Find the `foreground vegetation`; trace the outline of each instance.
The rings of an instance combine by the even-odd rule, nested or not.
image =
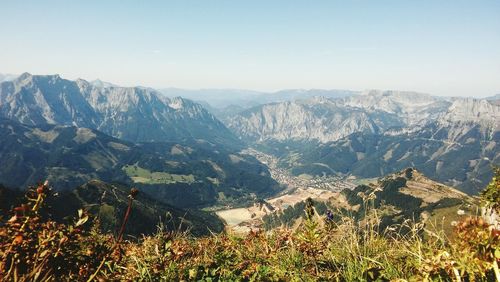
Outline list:
[[[0,228],[0,279],[7,281],[43,281],[47,280],[88,281],[97,280],[212,281],[310,281],[314,280],[341,281],[496,281],[500,281],[498,266],[500,258],[500,232],[481,216],[470,217],[457,224],[453,237],[448,237],[439,228],[408,220],[400,224],[381,229],[377,209],[373,208],[376,197],[374,193],[362,194],[365,216],[361,221],[343,216],[336,218],[319,216],[311,200],[306,202],[304,223],[297,229],[276,229],[270,232],[252,232],[244,236],[223,233],[195,239],[186,232],[169,231],[160,226],[156,234],[132,241],[123,239],[137,190],[131,190],[127,209],[120,229],[115,236],[101,233],[98,228],[99,220],[80,210],[74,224],[62,224],[52,221],[42,207],[51,193],[46,183],[29,190],[26,203],[14,208],[12,216],[4,221]],[[499,212],[500,174],[497,170],[496,176],[484,192],[482,196],[484,206],[491,211]]]

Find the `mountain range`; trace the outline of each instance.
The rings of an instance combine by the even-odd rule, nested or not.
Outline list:
[[[337,140],[355,132],[377,133],[400,128],[404,130],[419,128],[429,123],[436,122],[443,124],[450,124],[471,122],[476,123],[486,130],[496,131],[499,129],[500,109],[493,100],[466,98],[442,98],[414,92],[384,91],[369,91],[362,94],[338,99],[331,99],[319,96],[307,99],[266,104],[242,111],[226,120],[226,124],[240,136],[254,140],[316,140],[323,143]]]
[[[296,174],[320,175],[342,173],[362,177],[378,177],[408,167],[415,167],[434,179],[455,186],[469,193],[475,193],[487,183],[492,175],[491,166],[500,164],[499,144],[500,140],[500,107],[495,99],[453,98],[434,97],[429,95],[411,92],[387,91],[368,91],[361,94],[335,99],[316,97],[309,99],[266,104],[244,110],[225,119],[225,123],[242,139],[257,147],[280,157],[281,166],[290,170]]]
[[[53,124],[92,128],[121,139],[134,142],[174,141],[186,138],[213,140],[224,142],[228,145],[236,145],[238,142],[222,123],[200,105],[179,97],[169,98],[152,89],[140,87],[125,87],[103,86],[99,84],[93,84],[81,79],[74,81],[63,79],[59,75],[34,76],[28,73],[24,73],[12,81],[3,82],[0,86],[0,116],[14,120],[27,125],[36,125]]]
[[[474,195],[487,184],[492,174],[492,165],[500,165],[500,105],[497,95],[484,99],[439,97],[413,92],[390,91],[306,90],[286,90],[273,93],[228,90],[192,91],[173,89],[159,91],[145,87],[121,87],[104,81],[68,80],[56,75],[33,75],[25,73],[16,77],[11,77],[0,83],[0,156],[2,163],[0,170],[0,183],[10,188],[20,189],[46,179],[61,193],[79,193],[76,187],[93,187],[101,193],[114,187],[138,187],[147,197],[154,198],[163,211],[174,211],[179,215],[184,209],[219,208],[230,206],[243,206],[274,194],[281,189],[266,165],[241,151],[249,146],[278,157],[278,168],[285,169],[295,175],[313,176],[334,175],[359,178],[380,177],[412,166],[431,178]],[[214,98],[211,104],[202,101],[203,94]],[[201,101],[200,103],[176,95],[180,94]],[[159,214],[145,213],[148,218]]]

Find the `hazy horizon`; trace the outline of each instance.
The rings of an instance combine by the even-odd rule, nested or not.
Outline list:
[[[59,74],[66,79],[82,78],[88,80],[98,79],[123,86],[143,86],[155,88],[206,89],[231,89],[273,92],[285,89],[342,89],[360,91],[370,89],[412,91],[439,96],[489,97],[500,93],[500,16],[500,2],[492,1],[380,1],[320,1],[316,3],[279,1],[220,1],[216,2],[156,1],[143,2],[123,1],[43,1],[11,1],[2,4],[3,15],[0,20],[4,43],[0,45],[1,73]]]
[[[272,90],[262,90],[239,88],[193,88],[169,86],[165,87],[154,87],[146,85],[123,85],[115,83],[112,81],[103,80],[99,78],[91,79],[80,77],[70,78],[57,73],[35,73],[25,72],[18,74],[6,73],[0,71],[0,77],[3,75],[16,78],[24,73],[28,73],[35,76],[54,75],[59,75],[62,79],[73,80],[81,79],[90,82],[99,81],[112,84],[118,87],[140,87],[151,88],[160,91],[174,90],[189,91],[237,91],[246,92],[251,95],[252,91],[254,95],[277,93],[283,91],[297,91],[295,90],[311,91],[315,90],[322,91],[349,91],[362,93],[372,91],[388,91],[413,92],[421,94],[425,94],[438,97],[447,97],[451,98],[455,97],[472,98],[479,98],[477,99],[493,97],[500,94],[500,92],[481,96],[465,95],[461,96],[455,95],[437,95],[432,93],[417,91],[410,89],[378,89],[374,88],[368,89],[352,89],[330,88],[287,88]],[[6,79],[10,81],[14,79]]]

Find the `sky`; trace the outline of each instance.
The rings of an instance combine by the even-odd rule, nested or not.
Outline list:
[[[99,79],[125,86],[143,85],[157,88],[172,87],[196,89],[205,88],[227,88],[271,91],[296,88],[349,89],[353,90],[378,89],[411,90],[443,96],[465,96],[484,97],[500,93],[500,1],[423,0],[419,1],[395,0],[391,1],[357,0],[334,1],[228,0],[131,1],[125,0],[46,1],[0,0],[0,73],[58,74],[67,79],[83,78],[88,80]]]

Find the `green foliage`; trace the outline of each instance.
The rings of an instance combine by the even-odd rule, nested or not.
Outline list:
[[[500,213],[500,168],[495,168],[494,171],[495,171],[495,175],[494,175],[492,180],[486,188],[482,191],[480,195],[484,205],[489,208],[493,208],[497,213]]]
[[[28,203],[14,208],[14,215],[0,229],[0,278],[4,281],[14,281],[21,280],[38,281],[57,280],[64,276],[66,280],[75,280],[82,277],[86,277],[96,270],[103,259],[107,257],[112,248],[108,236],[101,234],[94,229],[90,229],[85,225],[89,217],[80,209],[76,223],[69,225],[59,224],[43,216],[41,209],[50,191],[46,185],[42,184],[35,188],[31,188],[28,192]]]

